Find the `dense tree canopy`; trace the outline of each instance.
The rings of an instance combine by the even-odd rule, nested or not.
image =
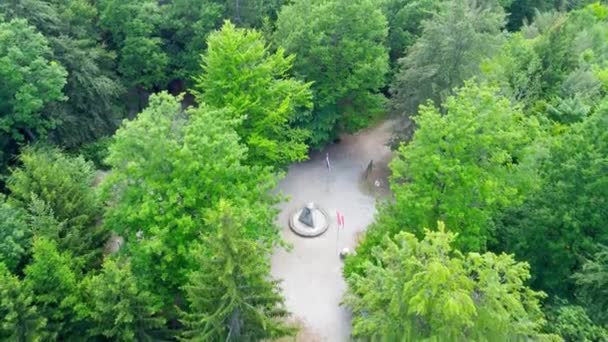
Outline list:
[[[500,209],[521,201],[522,194],[531,183],[531,175],[522,163],[526,156],[526,150],[534,135],[538,134],[536,120],[529,120],[506,99],[495,94],[495,89],[469,84],[443,104],[443,115],[434,106],[423,106],[415,120],[419,127],[411,143],[402,146],[391,164],[392,174],[392,189],[395,194],[395,200],[379,217],[376,225],[371,228],[360,250],[367,250],[367,246],[372,246],[386,233],[393,234],[405,228],[421,237],[422,233],[421,227],[433,228],[438,220],[443,220],[459,232],[455,245],[467,251],[484,251],[493,235],[492,218]]]
[[[202,62],[203,74],[197,78],[195,88],[199,93],[198,100],[216,108],[227,108],[230,118],[242,121],[235,129],[248,148],[248,159],[253,163],[275,166],[284,166],[291,162],[305,160],[308,147],[305,142],[309,135],[307,130],[299,128],[291,128],[290,125],[305,118],[312,104],[312,96],[308,84],[289,78],[287,74],[292,67],[294,56],[286,56],[282,48],[275,53],[270,54],[261,33],[253,30],[237,29],[230,22],[226,22],[221,30],[209,35],[208,48]]]
[[[42,332],[46,325],[46,320],[32,304],[34,296],[30,288],[28,287],[8,270],[4,264],[0,261],[0,339],[8,341],[40,341]]]
[[[66,155],[55,149],[33,147],[24,150],[20,156],[21,167],[14,170],[6,182],[11,192],[10,201],[29,211],[30,219],[36,224],[31,229],[53,241],[63,250],[69,250],[74,256],[84,257],[87,262],[97,262],[103,245],[108,235],[106,230],[97,223],[101,214],[100,205],[95,191],[92,187],[93,175],[92,165],[81,157],[73,157]]]
[[[350,131],[361,128],[382,111],[384,97],[377,92],[385,85],[385,76],[388,71],[388,54],[385,44],[387,33],[387,22],[377,5],[371,0],[354,0],[308,1],[298,0],[282,8],[277,21],[276,42],[288,52],[296,55],[294,70],[298,76],[313,83],[312,88],[315,98],[315,108],[311,120],[302,119],[302,125],[312,131],[311,142],[313,146],[320,146],[335,138],[338,133],[345,130]]]
[[[123,235],[127,240],[127,247],[134,256],[133,265],[145,280],[149,290],[168,291],[162,294],[169,300],[171,292],[177,291],[194,265],[190,251],[198,236],[214,230],[202,221],[207,212],[221,199],[232,199],[239,205],[246,207],[253,205],[257,208],[246,225],[249,236],[271,243],[277,239],[277,230],[273,223],[276,210],[270,206],[277,201],[269,192],[275,185],[274,175],[267,169],[256,166],[247,166],[242,163],[246,158],[246,148],[240,145],[238,136],[234,129],[239,120],[227,120],[226,109],[217,110],[202,106],[184,112],[177,99],[163,92],[151,98],[150,106],[133,121],[126,122],[116,135],[115,140],[110,147],[108,162],[114,169],[105,182],[106,197],[113,205],[106,213],[106,226]]]
[[[215,229],[210,236],[203,239],[196,251],[197,268],[189,276],[189,280],[185,287],[186,297],[189,303],[187,312],[182,315],[182,321],[186,327],[183,334],[186,340],[199,341],[215,340],[236,341],[251,341],[266,338],[276,338],[289,334],[293,329],[281,320],[288,314],[283,305],[277,281],[269,279],[268,275],[270,268],[268,257],[271,251],[265,243],[247,238],[247,230],[245,226],[254,213],[247,208],[235,208],[228,202],[221,200],[205,219],[207,225]]]
[[[564,134],[556,138],[550,147],[550,156],[540,165],[543,181],[541,189],[527,200],[522,206],[507,212],[503,220],[505,235],[503,245],[506,250],[513,251],[518,257],[529,261],[532,267],[534,283],[549,292],[558,294],[564,297],[571,297],[574,293],[574,280],[570,277],[590,254],[596,251],[598,243],[608,244],[608,233],[604,227],[608,219],[607,212],[603,210],[608,200],[608,177],[607,169],[608,141],[607,131],[608,123],[608,102],[604,101],[600,108],[584,122],[574,125]]]
[[[539,306],[544,294],[531,290],[523,284],[530,277],[528,264],[516,262],[511,255],[480,254],[476,253],[462,254],[450,246],[456,235],[445,231],[440,221],[438,232],[426,231],[424,239],[420,241],[413,234],[401,233],[390,239],[386,237],[381,247],[374,250],[375,263],[368,262],[363,266],[365,276],[354,275],[348,279],[349,290],[345,302],[354,310],[353,335],[361,338],[392,340],[510,340],[539,339],[544,318]]]
[[[0,131],[21,142],[25,139],[34,140],[39,136],[45,136],[47,131],[55,126],[57,118],[51,117],[44,112],[45,107],[55,101],[61,101],[65,100],[62,90],[66,82],[66,70],[54,60],[46,38],[38,32],[23,19],[16,19],[11,21],[0,21],[0,77],[2,81],[0,87]]]
[[[4,0],[0,6],[0,341],[271,340],[295,334],[278,282],[270,275],[270,256],[281,242],[278,215],[282,198],[276,187],[282,171],[307,158],[309,147],[320,149],[392,112],[398,127],[407,127],[406,136],[395,134],[390,196],[386,197],[353,256],[346,257],[344,272],[348,289],[344,302],[353,311],[353,340],[539,340],[608,341],[608,230],[608,135],[608,5],[592,0]]]
[[[400,67],[391,87],[391,107],[397,114],[409,116],[416,113],[419,105],[430,99],[437,105],[449,95],[454,87],[461,86],[465,80],[478,74],[479,64],[483,59],[492,55],[500,45],[502,38],[501,29],[504,24],[505,15],[501,7],[494,5],[489,1],[454,0],[443,3],[440,10],[430,19],[423,21],[421,37],[408,50],[406,55],[399,61]]]
[[[149,292],[140,290],[136,278],[132,275],[131,265],[127,262],[123,262],[107,259],[104,263],[101,273],[93,276],[85,280],[84,285],[87,297],[90,301],[90,315],[93,327],[88,331],[92,338],[102,336],[108,339],[124,341],[151,341],[157,338],[162,338],[162,333],[165,327],[164,319],[160,315],[160,301],[152,296]]]

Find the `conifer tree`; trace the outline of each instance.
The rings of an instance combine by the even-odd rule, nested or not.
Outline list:
[[[39,312],[48,322],[44,332],[45,340],[63,340],[77,337],[82,335],[77,326],[78,320],[76,308],[79,303],[78,280],[74,269],[77,265],[69,253],[60,253],[52,241],[42,238],[36,238],[33,244],[33,260],[25,269],[25,285],[33,292],[33,302]]]
[[[33,302],[33,294],[30,288],[27,286],[15,276],[11,274],[4,264],[0,261],[0,340],[4,341],[29,342],[42,341],[42,331],[46,324],[46,320],[41,316]]]
[[[154,341],[162,336],[165,320],[159,314],[161,301],[153,297],[149,292],[141,290],[137,284],[137,280],[132,273],[130,263],[106,259],[101,273],[85,279],[85,287],[90,300],[91,310],[90,315],[93,327],[88,333],[94,337],[104,337],[111,340],[122,341]]]
[[[183,338],[189,341],[251,341],[275,338],[291,334],[293,329],[282,321],[288,313],[283,307],[283,299],[279,291],[278,283],[270,278],[269,249],[266,244],[247,238],[244,233],[246,217],[253,214],[249,209],[233,207],[229,202],[220,201],[216,209],[206,217],[206,224],[214,227],[215,231],[211,236],[204,238],[196,255],[198,269],[190,274],[189,281],[185,287],[188,309],[182,314],[182,321],[185,326]]]

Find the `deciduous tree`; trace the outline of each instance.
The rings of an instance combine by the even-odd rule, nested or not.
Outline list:
[[[430,99],[438,106],[451,93],[453,89],[462,85],[464,81],[479,73],[479,63],[497,51],[503,39],[501,29],[505,20],[505,14],[501,7],[493,5],[489,2],[480,2],[469,0],[453,0],[442,3],[441,10],[422,23],[422,32],[420,37],[399,62],[400,70],[393,81],[391,88],[391,107],[394,112],[407,117],[417,113],[419,105]]]
[[[287,53],[296,55],[294,69],[296,74],[307,81],[312,81],[315,107],[311,120],[302,120],[303,126],[311,130],[312,134],[311,142],[313,146],[321,146],[335,138],[342,131],[352,131],[366,126],[374,117],[383,112],[384,97],[379,92],[385,84],[385,76],[388,71],[388,54],[385,44],[387,33],[387,22],[376,2],[369,0],[341,0],[321,1],[297,0],[283,7],[278,17],[275,38],[278,45],[284,47]]]
[[[414,235],[403,232],[392,238],[385,237],[384,242],[374,249],[373,260],[368,260],[364,266],[365,276],[354,274],[347,278],[348,288],[346,303],[353,311],[353,336],[374,340],[514,340],[538,339],[544,337],[540,332],[545,321],[539,302],[545,295],[541,292],[536,292],[524,285],[529,276],[529,266],[525,263],[517,263],[511,255],[480,254],[476,253],[462,254],[450,246],[456,235],[445,231],[441,223],[437,232],[426,231],[424,239],[419,241]]]
[[[248,148],[248,160],[252,163],[282,167],[292,162],[304,160],[307,156],[308,147],[305,142],[309,135],[308,130],[291,127],[296,121],[306,117],[312,104],[312,96],[309,88],[309,84],[290,78],[288,74],[294,61],[294,56],[286,56],[283,49],[279,48],[275,53],[271,53],[261,34],[255,30],[237,29],[231,22],[226,22],[220,31],[211,34],[208,41],[208,50],[203,56],[202,62],[203,74],[197,78],[195,88],[198,92],[200,101],[217,108],[227,108],[230,117],[240,119],[240,123],[235,129]]]
[[[172,303],[175,296],[186,281],[186,276],[195,265],[190,250],[200,234],[206,234],[212,231],[203,222],[204,214],[222,198],[231,199],[240,204],[256,206],[255,214],[246,225],[250,237],[271,243],[278,241],[278,231],[274,222],[277,211],[273,206],[278,200],[271,192],[276,183],[275,175],[267,168],[243,165],[247,150],[239,144],[239,138],[233,128],[239,123],[228,119],[224,109],[216,110],[203,106],[183,112],[179,100],[165,93],[152,97],[148,108],[138,115],[137,119],[126,123],[119,129],[111,146],[108,162],[113,168],[104,185],[107,200],[112,204],[105,217],[105,225],[126,238],[126,248],[132,256],[134,271],[147,289],[162,294],[166,304]]]

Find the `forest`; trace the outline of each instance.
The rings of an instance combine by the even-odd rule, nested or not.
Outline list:
[[[290,248],[281,237],[277,205],[286,199],[274,191],[290,165],[307,160],[309,154],[390,117],[399,122],[389,143],[395,154],[390,164],[390,198],[379,202],[375,218],[354,252],[344,260],[343,276],[347,287],[342,304],[352,312],[352,341],[608,341],[608,4],[586,0],[0,0],[0,341],[268,341],[294,337],[299,328],[291,323],[279,280],[272,278],[270,256],[276,248]]]

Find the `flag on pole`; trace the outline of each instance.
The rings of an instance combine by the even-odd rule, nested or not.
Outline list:
[[[337,216],[337,220],[338,228],[344,228],[344,215],[342,214],[338,211],[336,211]]]
[[[331,170],[331,168],[329,159],[329,155],[330,154],[326,153],[326,157],[325,162],[326,160],[326,166],[329,171]]]

